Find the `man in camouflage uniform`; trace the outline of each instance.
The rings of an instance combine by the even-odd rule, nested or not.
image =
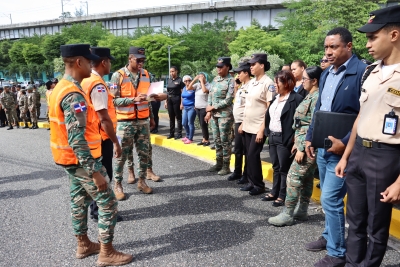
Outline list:
[[[115,183],[114,190],[117,200],[123,200],[126,198],[121,183],[123,179],[123,168],[126,160],[133,149],[134,144],[138,155],[138,170],[139,180],[137,188],[145,194],[149,194],[154,191],[146,184],[145,180],[147,176],[149,157],[149,149],[150,137],[149,118],[138,119],[138,114],[140,114],[139,106],[146,106],[147,99],[147,94],[136,92],[145,84],[151,84],[146,70],[142,69],[146,57],[144,48],[132,47],[129,50],[129,55],[128,64],[118,71],[114,73],[111,79],[112,86],[111,90],[115,97],[114,102],[117,112],[117,136],[120,140],[122,151],[122,156],[115,161],[114,170]],[[122,86],[132,86],[135,92],[129,92],[133,97],[121,97]],[[129,108],[130,111],[123,116],[129,117],[135,117],[130,115],[136,114],[136,119],[120,119],[123,110]],[[133,172],[133,161],[132,163],[132,169],[128,169],[131,175]],[[135,183],[134,179],[130,179],[128,183]],[[152,112],[150,112],[149,117],[152,117]],[[132,105],[136,106],[131,110]],[[154,180],[159,181],[159,178]]]
[[[37,114],[36,118],[39,119],[40,115],[41,99],[41,95],[36,85],[33,85],[33,93],[35,94],[35,98],[36,114]]]
[[[101,145],[100,124],[89,98],[84,92],[80,84],[84,78],[89,78],[91,71],[91,61],[99,58],[91,54],[89,45],[79,45],[61,45],[61,51],[65,67],[65,74],[62,80],[58,83],[50,97],[50,103],[49,116],[51,124],[50,144],[55,162],[63,167],[69,177],[70,184],[71,208],[71,214],[73,229],[76,236],[78,245],[76,254],[77,258],[81,259],[93,254],[99,253],[97,266],[114,266],[128,264],[134,256],[115,251],[112,244],[116,222],[117,202],[113,192],[106,181],[107,173],[101,162]],[[98,226],[99,234],[98,239],[101,245],[90,241],[87,235],[87,220],[88,208],[93,198],[99,204],[99,217]]]
[[[20,117],[23,122],[24,120],[24,124],[25,124],[23,128],[29,128],[28,125],[28,119],[27,115],[28,109],[28,100],[26,94],[26,90],[24,89],[19,90],[20,94],[18,97],[18,102],[20,113]]]
[[[7,85],[3,85],[4,91],[0,96],[0,102],[6,114],[7,120],[9,124],[9,128],[7,128],[7,130],[11,130],[13,129],[13,125],[14,123],[18,129],[19,127],[19,123],[16,111],[17,104],[15,101],[14,93],[10,91],[10,85],[6,84]]]
[[[33,87],[32,85],[28,85],[27,90],[28,107],[30,114],[32,123],[32,127],[29,129],[38,129],[37,120],[36,114],[37,116],[36,109],[36,95],[33,91]]]
[[[208,99],[208,105],[206,109],[207,113],[205,119],[207,122],[211,120],[211,124],[216,150],[216,164],[208,170],[211,172],[218,172],[219,175],[225,175],[230,173],[230,160],[232,151],[231,136],[231,132],[233,121],[233,108],[234,86],[234,82],[233,77],[229,75],[229,70],[232,69],[231,60],[229,57],[222,57],[218,59],[217,68],[218,76],[214,78],[213,82],[211,84]]]

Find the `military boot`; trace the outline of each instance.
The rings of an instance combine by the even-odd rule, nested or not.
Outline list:
[[[293,208],[289,209],[285,207],[282,212],[278,215],[274,217],[272,217],[268,219],[268,223],[269,223],[276,226],[289,226],[293,224],[294,222],[293,214],[294,210]]]
[[[127,182],[129,184],[135,184],[136,182],[136,180],[133,167],[132,168],[128,168],[128,174],[129,174]]]
[[[37,124],[37,122],[35,123],[33,123],[33,125],[32,129],[38,129],[39,128]]]
[[[100,252],[98,257],[97,266],[119,266],[127,264],[131,262],[133,258],[133,255],[123,253],[115,250],[113,246],[112,247],[112,242],[110,242],[106,244],[100,242]]]
[[[114,193],[116,197],[116,198],[118,201],[125,200],[126,198],[125,193],[124,195],[123,189],[121,183],[116,181],[114,187]]]
[[[309,203],[299,203],[294,210],[294,215],[293,215],[296,220],[305,221],[309,220],[308,219],[308,209]]]
[[[145,179],[143,178],[139,178],[138,184],[137,187],[139,191],[141,191],[146,194],[151,194],[153,192],[152,188],[149,187],[146,183]]]
[[[223,163],[222,169],[218,172],[218,176],[219,175],[223,176],[231,173],[230,166],[229,168],[229,163]]]
[[[152,168],[148,168],[147,171],[147,175],[146,179],[151,180],[155,182],[157,182],[161,180],[160,176],[158,176],[153,172]]]
[[[82,259],[93,254],[98,254],[100,251],[100,244],[91,242],[86,234],[83,235],[76,235],[77,241],[78,243],[76,255],[76,258],[81,259]]]
[[[28,123],[27,121],[24,121],[24,125],[23,129],[29,128]]]
[[[212,166],[209,170],[209,172],[217,172],[221,170],[223,165],[223,159],[221,158],[217,158],[216,160],[216,164]]]
[[[11,123],[9,123],[9,128],[6,129],[8,130],[12,130],[13,129],[13,125],[12,127]]]

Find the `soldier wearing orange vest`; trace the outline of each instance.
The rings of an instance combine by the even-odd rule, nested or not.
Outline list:
[[[101,147],[100,122],[92,105],[89,95],[85,94],[80,84],[84,78],[90,77],[91,70],[90,61],[100,59],[89,51],[89,45],[81,44],[74,45],[61,45],[61,53],[65,66],[65,74],[63,78],[55,87],[50,97],[49,116],[51,126],[50,145],[55,163],[63,167],[69,177],[70,191],[71,216],[74,234],[76,235],[78,245],[76,255],[78,259],[84,258],[90,255],[99,253],[97,264],[101,266],[114,266],[126,264],[132,260],[133,256],[116,251],[112,245],[114,230],[116,224],[117,202],[114,194],[106,181],[107,173],[101,162]],[[87,211],[91,200],[95,200],[99,205],[99,244],[90,241],[87,235]]]
[[[56,78],[54,78],[46,82],[46,88],[47,90],[45,96],[46,94],[46,101],[47,105],[46,116],[47,121],[49,122],[49,106],[50,96],[54,88],[58,82],[58,79]],[[47,129],[50,130],[50,128]]]
[[[100,133],[102,137],[101,149],[102,151],[102,163],[106,170],[111,183],[113,172],[112,160],[115,151],[115,157],[117,158],[121,156],[121,148],[115,133],[117,122],[115,108],[113,103],[114,97],[111,93],[102,77],[110,73],[111,67],[111,60],[114,60],[110,53],[110,49],[103,47],[91,47],[91,53],[99,57],[99,59],[92,62],[92,72],[90,77],[83,80],[81,85],[86,94],[88,95],[101,124]],[[92,219],[98,222],[98,207],[95,201],[93,201],[90,206],[90,214]],[[123,219],[117,215],[117,222]]]
[[[130,47],[129,54],[128,64],[113,74],[111,79],[112,87],[112,91],[115,96],[114,103],[118,120],[117,127],[117,136],[120,140],[122,149],[122,153],[121,158],[117,159],[114,166],[114,173],[115,181],[114,192],[118,200],[123,200],[126,198],[121,183],[123,179],[123,168],[129,154],[133,149],[134,143],[138,157],[138,172],[139,176],[138,189],[144,193],[148,194],[152,193],[152,189],[147,185],[145,180],[148,176],[149,169],[149,154],[150,138],[149,119],[151,115],[147,98],[147,93],[150,86],[150,80],[149,73],[143,67],[145,59],[145,49],[137,47]],[[128,183],[134,183],[133,168],[129,170],[129,176]],[[160,177],[155,177],[154,181],[158,181]],[[150,168],[151,173],[154,174]]]

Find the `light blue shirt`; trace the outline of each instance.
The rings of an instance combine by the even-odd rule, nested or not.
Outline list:
[[[342,79],[346,71],[349,62],[354,56],[353,54],[353,56],[349,58],[346,62],[339,67],[335,73],[334,69],[334,65],[329,68],[329,72],[324,85],[321,96],[321,105],[320,110],[325,111],[331,111],[332,102],[335,95],[335,93],[339,83]]]
[[[294,91],[297,92],[298,92],[299,88],[300,90],[301,85],[300,85],[296,87],[294,87]]]

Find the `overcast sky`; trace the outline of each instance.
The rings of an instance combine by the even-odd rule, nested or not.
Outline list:
[[[0,0],[0,25],[10,24],[10,13],[13,24],[25,22],[54,19],[59,17],[62,11],[61,6],[61,2],[63,1],[64,5],[64,12],[70,12],[74,17],[75,10],[81,8],[86,12],[86,1],[88,4],[88,10],[89,14],[104,13],[115,11],[130,10],[142,8],[160,6],[181,4],[184,3],[209,2],[209,0],[85,0],[83,1],[79,0]]]

